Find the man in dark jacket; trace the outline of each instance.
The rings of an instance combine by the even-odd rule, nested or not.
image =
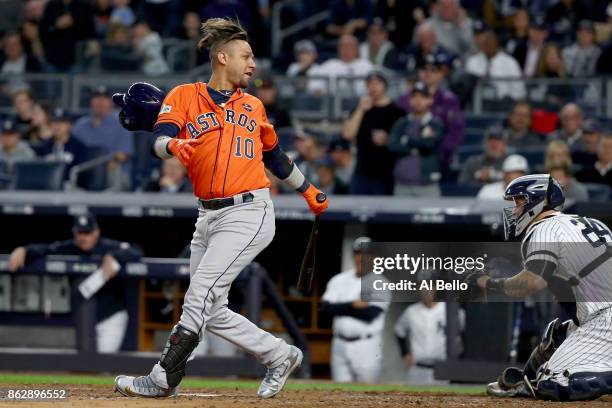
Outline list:
[[[101,233],[95,216],[91,214],[75,216],[72,232],[73,239],[51,243],[33,244],[17,247],[11,254],[9,260],[9,271],[14,272],[24,266],[26,262],[52,255],[78,255],[84,260],[99,263],[106,284],[95,294],[97,302],[97,314],[96,337],[97,351],[101,353],[111,353],[119,351],[127,328],[128,318],[126,307],[123,279],[116,276],[119,269],[118,264],[137,261],[142,257],[142,250],[125,242],[121,242],[101,237]]]
[[[424,196],[440,196],[440,191],[438,183],[441,177],[440,168],[440,158],[438,154],[438,148],[442,140],[444,132],[444,126],[441,120],[434,116],[431,111],[432,99],[428,86],[423,82],[417,82],[413,87],[410,98],[410,113],[396,122],[390,132],[389,150],[398,156],[394,171],[395,181],[395,195]]]
[[[59,71],[67,71],[75,64],[77,43],[83,40],[94,38],[95,34],[94,10],[89,1],[80,0],[50,0],[45,7],[40,23],[40,31],[45,50],[46,61]]]

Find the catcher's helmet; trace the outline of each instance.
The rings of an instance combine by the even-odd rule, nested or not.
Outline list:
[[[128,130],[133,131],[141,130],[144,131],[152,131],[163,101],[165,97],[165,93],[153,85],[143,82],[138,82],[131,85],[126,93],[117,93],[113,95],[113,102],[122,109],[119,116],[122,126]]]
[[[515,197],[522,197],[526,199],[525,204],[520,207],[508,207],[503,210],[504,228],[506,239],[511,239],[519,236],[525,231],[527,227],[538,215],[544,211],[553,210],[561,211],[565,200],[565,196],[561,185],[548,174],[533,174],[519,177],[511,182],[506,188],[504,196],[504,200],[514,200]]]

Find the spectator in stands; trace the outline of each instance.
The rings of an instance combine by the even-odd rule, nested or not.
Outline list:
[[[579,22],[575,43],[563,49],[562,53],[569,75],[575,77],[589,77],[594,75],[596,71],[597,62],[602,51],[595,42],[595,29],[592,21],[588,20],[583,20]]]
[[[40,72],[42,68],[40,62],[34,55],[25,52],[23,43],[21,37],[18,33],[13,32],[5,35],[3,41],[2,56],[0,56],[0,73],[12,75],[20,75],[28,73],[33,73]]]
[[[612,134],[604,134],[599,145],[597,155],[597,161],[591,166],[587,166],[576,174],[576,178],[582,182],[587,183],[593,183],[604,184],[612,187]]]
[[[397,49],[401,49],[412,42],[412,37],[416,26],[425,20],[425,11],[427,8],[426,2],[422,0],[402,1],[376,0],[375,15],[383,20],[388,31],[389,31],[391,41],[396,45]]]
[[[12,96],[13,109],[15,114],[15,119],[17,127],[20,132],[25,132],[30,127],[32,114],[34,106],[34,102],[33,97],[30,91],[26,89],[22,89],[15,92]]]
[[[603,134],[601,126],[597,120],[593,119],[587,119],[584,123],[582,135],[579,141],[575,145],[571,153],[572,161],[580,167],[591,167],[597,160],[597,150]]]
[[[543,137],[531,131],[532,113],[531,104],[527,101],[519,101],[514,104],[511,112],[505,121],[504,128],[506,136],[507,145],[512,148],[517,149],[533,148],[543,146],[544,142]]]
[[[44,106],[40,103],[36,103],[33,108],[30,126],[23,135],[23,139],[33,146],[52,138],[53,134],[50,121],[50,106]]]
[[[484,143],[484,153],[479,155],[468,157],[464,164],[462,162],[458,182],[462,184],[482,184],[496,182],[503,178],[502,170],[502,166],[507,154],[507,144],[505,134],[502,128],[498,126],[493,126],[487,130]]]
[[[357,160],[353,177],[350,188],[351,194],[372,195],[392,195],[394,183],[393,177],[394,155],[387,148],[388,134],[395,122],[405,115],[405,111],[396,105],[386,94],[388,83],[384,74],[378,71],[372,71],[368,76],[366,80],[368,95],[362,97],[357,107],[343,125],[342,130],[342,135],[346,140],[353,141],[357,148]]]
[[[359,58],[359,44],[356,37],[350,34],[346,34],[341,36],[338,42],[338,58],[329,59],[319,66],[311,68],[308,72],[308,76],[319,76],[328,77],[330,80],[328,90],[328,82],[319,80],[310,80],[308,86],[309,92],[316,94],[333,93],[337,90],[342,91],[348,91],[352,89],[353,94],[362,95],[365,93],[365,86],[362,80],[337,80],[338,77],[364,77],[373,69],[373,65],[367,60]]]
[[[182,29],[180,37],[184,39],[194,40],[194,41],[198,39],[200,35],[201,22],[200,17],[195,11],[189,11],[183,16]]]
[[[555,167],[560,166],[569,165],[571,169],[572,161],[569,147],[564,141],[558,140],[554,140],[549,142],[546,148],[544,162],[544,168],[546,169]]]
[[[329,195],[341,195],[348,194],[348,184],[343,183],[337,176],[333,162],[328,156],[316,163],[316,170],[319,188],[325,193]]]
[[[45,70],[45,53],[43,43],[40,37],[39,22],[36,20],[29,19],[25,20],[21,28],[21,37],[26,54],[34,57],[41,65],[41,69]]]
[[[388,33],[382,19],[378,18],[374,18],[372,24],[368,27],[366,41],[359,46],[360,58],[369,60],[374,65],[390,69],[398,69],[398,54],[393,43],[389,39]]]
[[[76,60],[77,42],[85,40],[95,38],[94,10],[89,1],[81,0],[51,0],[46,4],[40,24],[40,32],[45,51],[45,60],[59,71],[67,71],[72,68]]]
[[[93,0],[94,14],[94,21],[96,29],[97,38],[103,38],[106,32],[106,28],[110,20],[112,8],[111,0]]]
[[[484,48],[484,44],[487,38],[487,34],[491,29],[485,21],[481,20],[474,20],[472,23],[473,36],[474,40],[475,52]]]
[[[106,37],[99,50],[91,54],[99,54],[101,68],[109,71],[139,71],[143,62],[142,57],[136,53],[132,44],[130,36],[130,28],[119,23],[111,22],[108,26],[106,32]]]
[[[301,40],[296,42],[293,50],[296,61],[292,63],[288,68],[286,74],[291,77],[300,76],[298,77],[306,76],[311,69],[315,69],[319,66],[316,62],[317,58],[317,50],[315,44],[309,40]]]
[[[145,74],[150,75],[160,75],[168,73],[170,69],[163,55],[163,43],[161,38],[157,32],[152,31],[149,25],[146,21],[142,20],[134,24],[132,31],[134,46],[138,54],[143,58],[142,69]]]
[[[90,101],[90,113],[76,121],[73,130],[73,135],[87,146],[100,148],[107,153],[114,153],[114,159],[107,164],[108,174],[111,188],[125,189],[130,187],[131,166],[130,159],[134,152],[133,134],[122,127],[119,122],[117,113],[113,111],[113,103],[110,95],[104,85],[94,88]]]
[[[432,54],[436,54],[443,51],[441,47],[438,45],[435,31],[430,23],[425,22],[418,26],[416,32],[416,40],[415,44],[408,48],[406,59],[406,68],[409,73],[425,65],[425,57]]]
[[[113,7],[110,16],[110,23],[118,23],[123,25],[129,27],[133,25],[136,19],[135,13],[129,5],[130,5],[131,0],[112,0]],[[199,24],[199,17],[198,22]]]
[[[0,15],[0,34],[1,34],[18,30],[19,24],[23,21],[25,12],[24,1],[22,0],[5,0],[1,2],[2,6],[2,12]]]
[[[550,43],[544,47],[543,58],[540,66],[538,69],[538,76],[548,78],[555,78],[564,79],[568,77],[566,66],[562,56],[560,48],[556,44]],[[554,83],[546,85],[545,94],[545,101],[555,109],[560,108],[566,101],[573,100],[574,90],[571,84],[557,84]]]
[[[505,43],[504,47],[506,52],[510,55],[513,55],[518,61],[518,59],[514,54],[517,48],[523,47],[527,44],[530,25],[530,18],[528,10],[524,8],[520,8],[515,10],[512,16],[512,24],[508,38],[503,42]]]
[[[469,54],[474,48],[474,44],[471,19],[467,15],[464,9],[461,8],[459,0],[437,0],[432,15],[425,21],[431,24],[436,34],[438,44],[453,53],[462,56]]]
[[[349,186],[353,177],[356,161],[352,151],[350,142],[340,137],[332,140],[329,145],[328,152],[334,166],[336,176],[344,185]]]
[[[422,81],[426,83],[433,98],[433,103],[431,109],[433,115],[441,120],[444,126],[444,133],[440,148],[440,152],[441,163],[445,166],[450,165],[455,151],[463,140],[465,124],[463,110],[457,97],[452,91],[447,88],[446,83],[447,74],[450,69],[451,61],[451,56],[443,52],[427,55],[424,67],[419,71],[419,75]]]
[[[49,255],[73,255],[80,256],[83,261],[93,262],[100,265],[102,276],[105,283],[94,295],[96,300],[96,350],[100,353],[115,353],[119,351],[128,325],[128,316],[126,303],[125,282],[123,278],[117,275],[121,264],[138,261],[142,256],[142,251],[137,247],[125,242],[120,242],[102,237],[96,218],[92,214],[76,215],[72,229],[73,239],[51,243],[31,244],[15,248],[9,258],[8,267],[11,272],[17,271],[33,260],[42,259]]]
[[[192,190],[192,186],[187,174],[186,168],[182,165],[178,159],[173,158],[168,160],[163,161],[161,169],[161,174],[156,178],[149,181],[144,187],[144,191],[149,192],[176,193],[191,192]]]
[[[139,13],[146,21],[153,31],[159,33],[164,36],[168,36],[176,32],[180,22],[179,10],[182,2],[174,0],[143,0],[139,2],[140,9]],[[213,8],[215,1],[205,2]],[[226,16],[233,16],[237,14],[230,12],[223,15]],[[244,16],[240,13],[239,16],[242,24]],[[240,12],[241,5],[238,5],[237,11]],[[247,21],[245,18],[244,22],[246,25]],[[216,15],[209,17],[218,17]],[[205,3],[200,1],[200,4]]]
[[[581,139],[584,119],[582,110],[576,103],[568,103],[561,109],[560,116],[561,128],[549,135],[549,139],[554,140],[560,140],[566,142],[571,148],[575,143]]]
[[[44,141],[35,147],[37,155],[47,160],[60,161],[66,163],[65,178],[67,180],[72,167],[85,161],[87,157],[87,147],[80,141],[72,136],[72,118],[70,114],[63,109],[57,108],[53,113],[50,125],[52,132],[52,139]]]
[[[390,133],[388,147],[391,152],[395,154],[397,159],[394,170],[395,187],[393,194],[416,197],[435,197],[440,195],[439,182],[441,178],[440,160],[438,150],[444,134],[444,126],[441,120],[435,117],[431,111],[433,99],[425,82],[416,82],[410,94],[410,113],[394,123]]]
[[[317,180],[316,171],[316,163],[323,158],[324,152],[321,146],[318,138],[314,133],[307,131],[298,131],[296,135],[295,144],[295,149],[297,156],[294,160],[295,163],[305,176],[310,180]]]
[[[551,28],[551,34],[552,40],[561,44],[567,44],[572,40],[575,33],[574,29],[580,19],[588,18],[590,13],[586,2],[578,0],[560,0],[550,6],[546,12],[546,18],[547,22]]]
[[[268,120],[275,128],[291,127],[291,118],[287,110],[284,109],[279,103],[277,98],[278,96],[278,91],[273,82],[270,78],[260,78],[255,81],[255,96],[261,100],[265,107]]]
[[[527,40],[522,43],[517,45],[511,53],[519,64],[525,77],[529,78],[537,76],[540,68],[543,64],[545,42],[548,35],[548,27],[543,17],[537,16],[533,20],[529,27]]]
[[[489,30],[484,35],[485,35],[480,52],[468,58],[466,62],[466,71],[480,78],[488,79],[496,92],[496,98],[501,99],[507,98],[516,99],[522,99],[525,95],[525,91],[524,84],[520,81],[507,81],[507,79],[520,79],[522,75],[520,67],[515,59],[499,48],[497,36],[493,31]]]
[[[547,169],[546,170],[552,177],[560,183],[563,188],[566,198],[573,199],[577,201],[588,201],[589,198],[587,188],[573,177],[571,173],[571,166],[567,164],[557,165]]]
[[[27,143],[21,140],[21,134],[18,129],[16,122],[10,119],[6,119],[2,122],[2,126],[0,136],[0,163],[4,163],[8,171],[12,173],[13,165],[17,162],[30,160],[35,158],[35,152],[29,147]]]
[[[487,184],[482,187],[478,193],[477,199],[484,200],[503,200],[505,188],[515,179],[529,173],[528,161],[522,156],[514,153],[506,158],[502,166],[503,176],[503,180]]]
[[[340,37],[347,34],[357,36],[363,38],[363,34],[371,22],[373,15],[373,5],[371,0],[332,0],[329,6],[330,14],[328,24],[325,31],[331,36]]]

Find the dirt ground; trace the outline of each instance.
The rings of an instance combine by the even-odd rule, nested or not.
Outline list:
[[[182,389],[178,397],[169,399],[142,399],[122,397],[108,386],[72,385],[67,387],[71,395],[67,400],[48,402],[0,402],[0,407],[25,407],[42,408],[75,407],[98,408],[154,408],[161,407],[182,408],[186,407],[209,408],[251,408],[263,406],[272,408],[276,407],[303,408],[351,408],[374,407],[394,408],[407,407],[432,408],[449,407],[473,408],[486,407],[502,408],[509,407],[527,407],[531,408],[550,407],[612,407],[612,395],[595,401],[576,403],[556,403],[530,400],[508,399],[496,399],[485,396],[476,396],[394,392],[361,392],[298,390],[285,391],[273,399],[263,401],[257,398],[254,390],[234,389]],[[57,389],[57,385],[37,385],[36,389]],[[30,387],[20,385],[13,388],[25,389]],[[12,387],[9,385],[3,385],[4,389]]]

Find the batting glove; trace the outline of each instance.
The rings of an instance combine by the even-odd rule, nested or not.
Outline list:
[[[325,193],[324,193],[313,185],[311,183],[309,186],[302,194],[308,205],[311,211],[316,215],[323,213],[328,207],[329,201]]]
[[[202,137],[198,139],[173,139],[168,142],[167,149],[173,156],[177,157],[182,164],[186,167],[188,167],[192,155],[195,151],[195,148],[204,141]]]

